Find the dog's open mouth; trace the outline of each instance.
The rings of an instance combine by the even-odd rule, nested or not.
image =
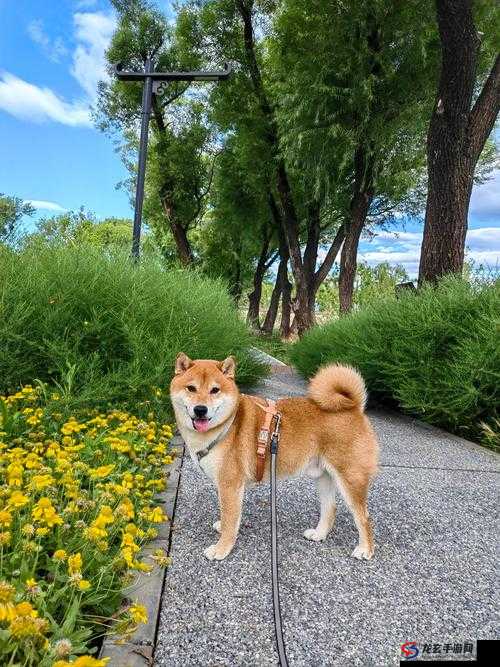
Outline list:
[[[205,432],[209,429],[209,425],[211,420],[210,418],[205,417],[203,418],[196,418],[192,419],[193,427],[196,430],[200,432]]]

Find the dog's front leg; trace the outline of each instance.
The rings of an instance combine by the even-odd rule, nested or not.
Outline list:
[[[204,552],[205,556],[210,560],[223,560],[231,551],[235,543],[240,525],[242,504],[244,488],[244,484],[242,480],[220,480],[218,487],[221,520],[220,518],[220,536],[218,542],[208,547]]]

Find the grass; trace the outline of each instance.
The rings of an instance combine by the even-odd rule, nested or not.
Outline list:
[[[285,363],[290,364],[290,355],[291,343],[284,341],[276,334],[271,335],[259,334],[254,334],[253,342],[256,347],[261,350]]]
[[[320,365],[329,362],[343,362],[357,367],[366,379],[371,394],[379,400],[465,437],[476,439],[491,447],[497,448],[500,440],[498,429],[498,407],[500,403],[500,348],[499,344],[500,282],[473,284],[457,278],[445,280],[436,288],[429,286],[414,294],[406,294],[397,299],[387,299],[323,327],[314,329],[293,347],[290,354],[293,364],[306,376],[311,376]]]
[[[223,359],[231,353],[238,359],[238,381],[249,384],[263,375],[266,370],[248,352],[253,341],[245,325],[240,321],[230,298],[221,283],[204,278],[192,271],[168,270],[157,259],[145,257],[139,265],[133,265],[126,253],[106,251],[89,246],[75,247],[55,247],[41,244],[18,253],[4,253],[0,266],[0,391],[6,392],[36,379],[58,387],[62,403],[71,410],[90,406],[123,405],[147,412],[153,387],[165,388],[171,379],[175,355],[182,350],[192,357]]]

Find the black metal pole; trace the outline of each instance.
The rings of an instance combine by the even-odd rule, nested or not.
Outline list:
[[[132,247],[132,255],[135,260],[139,259],[142,215],[144,192],[145,176],[148,142],[149,123],[151,111],[153,78],[150,76],[146,76],[152,72],[152,63],[150,58],[148,58],[145,65],[145,72],[142,103],[142,112],[138,167],[136,191]]]

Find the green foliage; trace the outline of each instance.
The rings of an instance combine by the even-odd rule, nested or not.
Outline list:
[[[396,285],[409,279],[403,265],[392,266],[387,262],[383,262],[373,267],[364,262],[357,266],[357,277],[354,290],[353,303],[355,309],[366,307],[382,299],[394,299]],[[338,290],[338,276],[334,275],[325,280],[318,290],[317,301],[320,313],[320,320],[324,321],[325,316],[332,317],[338,316],[339,305]]]
[[[0,193],[0,243],[11,243],[17,239],[20,233],[19,224],[24,216],[31,216],[35,211],[34,207],[30,204],[17,197],[4,195]]]
[[[111,217],[100,221],[91,213],[82,208],[77,211],[70,211],[63,214],[42,218],[37,222],[37,231],[26,238],[25,243],[37,243],[41,241],[58,245],[72,245],[89,244],[101,247],[108,246],[125,249],[129,248],[131,244],[132,226],[132,221],[128,219]],[[146,246],[148,245],[146,236]]]
[[[238,380],[247,382],[260,376],[264,370],[248,354],[250,339],[244,324],[239,319],[226,292],[219,283],[203,278],[195,272],[167,270],[153,257],[145,256],[141,264],[132,266],[127,253],[106,251],[87,245],[79,247],[39,244],[7,257],[0,266],[0,367],[0,392],[37,379],[71,387],[67,397],[77,405],[117,403],[133,405],[151,395],[151,386],[165,387],[170,379],[176,354],[181,350],[193,357],[222,358],[233,353],[239,361]]]
[[[276,334],[271,335],[255,334],[254,337],[254,343],[256,347],[285,363],[290,363],[289,353],[292,346],[290,342],[284,341]]]
[[[384,300],[321,328],[314,329],[292,348],[291,355],[293,362],[304,375],[311,376],[321,364],[338,361],[351,364],[361,371],[373,396],[430,422],[468,437],[481,438],[482,423],[493,429],[500,400],[500,347],[499,343],[500,283],[471,283],[455,278],[444,280],[437,288],[427,287],[414,294],[404,294],[397,300]]]

